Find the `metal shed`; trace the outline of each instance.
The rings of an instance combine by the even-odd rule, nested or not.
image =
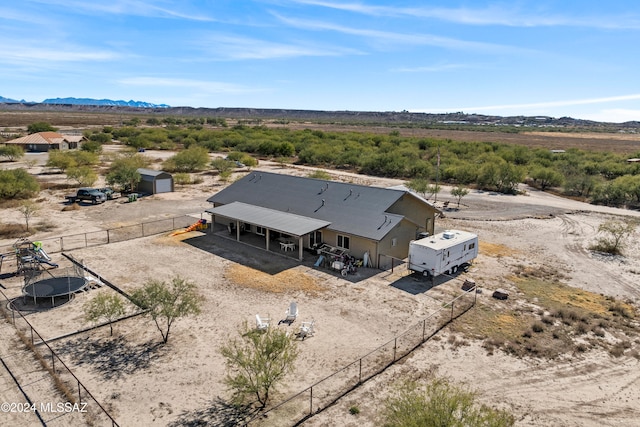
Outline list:
[[[174,192],[174,183],[172,175],[166,172],[140,168],[136,171],[141,175],[141,179],[137,187],[137,192],[139,193],[154,194],[159,193]]]

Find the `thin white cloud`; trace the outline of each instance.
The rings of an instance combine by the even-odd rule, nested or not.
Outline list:
[[[249,86],[239,85],[231,83],[199,80],[174,78],[142,77],[133,77],[118,80],[117,83],[128,86],[168,88],[177,88],[197,90],[209,93],[231,93],[235,94],[244,93],[264,92],[266,89],[247,87]]]
[[[108,61],[120,58],[119,54],[115,52],[105,50],[101,50],[57,43],[53,45],[43,45],[43,42],[24,40],[4,40],[0,48],[0,63],[11,64],[21,64],[38,62],[45,67],[47,62],[55,63],[66,62],[95,61]]]
[[[452,49],[502,53],[513,52],[523,52],[524,50],[519,48],[503,45],[463,40],[426,34],[407,34],[377,30],[359,29],[326,22],[289,18],[277,14],[273,14],[282,22],[293,27],[307,30],[326,31],[330,31],[372,39],[376,42],[381,45],[397,44],[426,45]]]
[[[426,66],[416,67],[409,67],[395,68],[391,69],[392,72],[407,73],[417,73],[438,72],[459,69],[465,69],[472,68],[471,66],[464,64],[439,64],[437,65]]]
[[[519,110],[529,108],[549,108],[571,106],[594,104],[599,104],[613,102],[640,100],[640,94],[631,94],[629,95],[615,96],[609,97],[574,100],[551,101],[547,102],[522,104],[510,104],[489,106],[469,107],[455,109],[455,111],[483,111],[489,110],[493,111],[502,110]],[[454,111],[451,109],[448,111]]]
[[[319,46],[308,46],[301,44],[293,44],[272,42],[251,38],[215,35],[211,37],[203,43],[204,49],[210,52],[213,57],[235,60],[288,58],[310,56],[339,56],[349,54],[361,54],[357,50],[339,47]]]
[[[504,3],[499,5],[492,5],[482,8],[472,8],[462,7],[452,8],[430,7],[397,7],[370,5],[362,2],[352,3],[347,3],[316,0],[293,0],[294,3],[321,7],[372,16],[424,18],[469,25],[493,25],[519,27],[533,27],[566,26],[611,29],[640,29],[640,15],[628,14],[620,16],[566,16],[546,13],[540,8],[533,7],[523,8]]]
[[[108,14],[138,16],[162,18],[173,18],[200,21],[216,21],[212,17],[196,12],[191,13],[180,9],[186,4],[178,1],[173,8],[157,6],[157,2],[137,0],[95,0],[91,1],[75,0],[27,0],[36,3],[58,6],[78,12],[88,14]],[[171,4],[173,2],[163,2]]]

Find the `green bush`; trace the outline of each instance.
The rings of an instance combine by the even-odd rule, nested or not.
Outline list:
[[[34,196],[39,192],[40,188],[39,184],[35,178],[24,169],[14,169],[10,170],[0,170],[0,199],[26,199]]]
[[[166,161],[165,161],[163,166],[166,170],[178,172],[193,172],[204,169],[209,162],[209,157],[208,152],[205,148],[197,146],[193,146],[188,149],[181,151]]]
[[[497,410],[484,405],[476,404],[476,394],[453,384],[444,379],[435,379],[422,386],[414,382],[408,382],[399,387],[395,395],[388,399],[383,410],[384,425],[388,427],[412,427],[471,426],[502,427],[513,426],[515,422],[514,416],[505,411]]]

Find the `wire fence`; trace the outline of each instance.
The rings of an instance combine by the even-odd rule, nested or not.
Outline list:
[[[56,392],[63,397],[64,403],[41,397],[37,404],[34,398],[35,409],[41,415],[53,413],[63,413],[78,417],[80,413],[87,425],[116,427],[118,424],[105,408],[89,391],[23,315],[17,310],[12,309],[12,302],[1,289],[0,293],[5,300],[0,306],[0,311],[7,322],[13,325],[20,340],[33,354],[44,370],[48,372],[53,380]],[[18,368],[10,370],[17,383],[29,383],[28,379],[21,377],[28,373],[18,372]]]
[[[261,427],[287,425],[297,425],[330,406],[351,391],[373,377],[381,373],[390,366],[409,354],[415,349],[430,339],[439,331],[474,306],[476,302],[476,288],[475,286],[446,304],[423,320],[414,324],[404,332],[362,357],[275,406],[262,413],[247,424],[254,427]]]
[[[156,220],[113,228],[109,229],[57,237],[38,239],[42,243],[42,247],[49,253],[56,253],[119,242],[159,234],[192,225],[197,220],[194,216],[188,215],[180,216]],[[11,254],[14,250],[12,246],[0,247],[0,254]]]

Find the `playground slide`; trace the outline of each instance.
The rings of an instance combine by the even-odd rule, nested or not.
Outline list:
[[[46,260],[51,261],[51,257],[47,254],[43,248],[40,248],[36,250],[36,253],[39,253],[41,257],[45,259]]]
[[[207,220],[205,219],[200,219],[195,223],[183,230],[179,230],[174,232],[169,235],[173,236],[197,230],[205,229],[206,228]]]

